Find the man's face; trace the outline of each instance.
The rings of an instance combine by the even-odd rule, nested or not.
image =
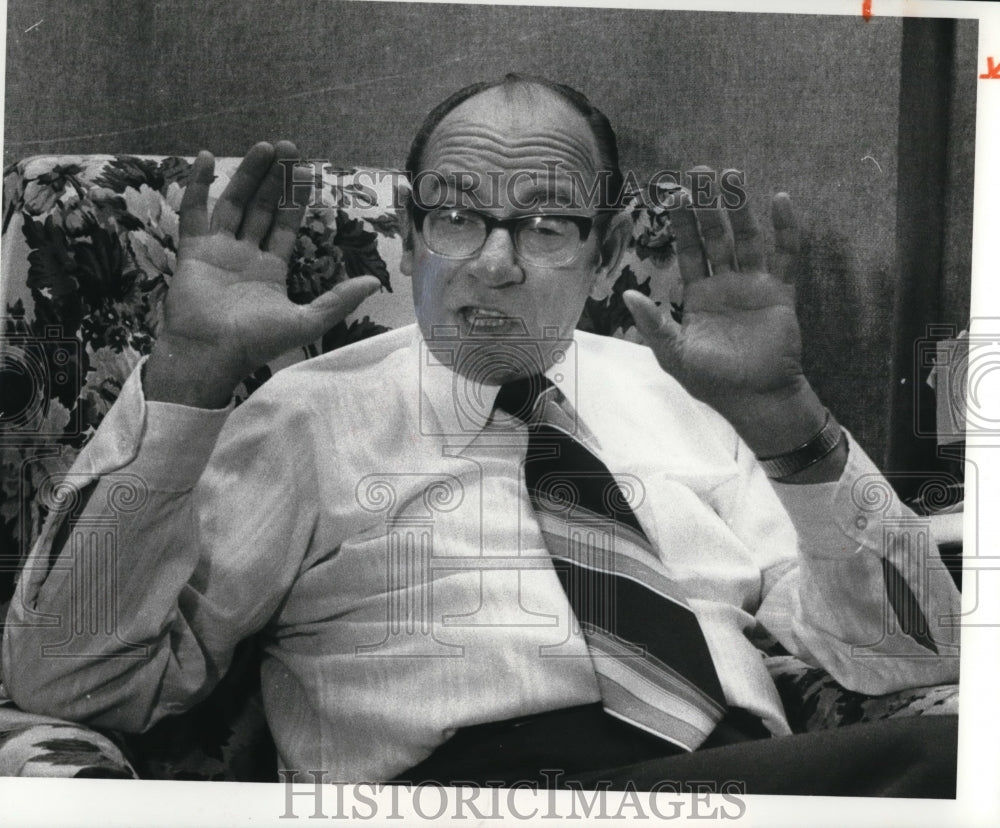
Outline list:
[[[527,263],[516,248],[510,227],[492,227],[478,252],[463,258],[449,258],[429,250],[423,234],[413,231],[411,248],[403,252],[402,270],[412,277],[416,315],[424,337],[430,344],[455,344],[462,354],[451,363],[457,371],[497,382],[548,368],[556,351],[570,339],[590,289],[618,260],[607,240],[607,218],[593,227],[570,262],[554,264]],[[502,88],[490,89],[464,102],[443,119],[429,138],[418,179],[420,200],[427,206],[469,207],[489,217],[504,219],[536,214],[596,217],[599,206],[586,196],[598,175],[599,159],[597,144],[586,120],[544,87],[516,88],[510,98]]]

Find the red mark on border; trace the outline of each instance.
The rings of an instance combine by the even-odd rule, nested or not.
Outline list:
[[[862,4],[862,16],[866,21],[872,18],[872,4],[871,0],[865,0]]]
[[[996,79],[1000,80],[1000,64],[995,63],[993,56],[987,56],[987,71],[979,76],[982,79]]]

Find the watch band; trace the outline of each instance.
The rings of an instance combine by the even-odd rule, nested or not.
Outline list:
[[[843,432],[841,427],[827,409],[825,423],[818,433],[800,446],[786,453],[769,457],[757,458],[768,477],[772,479],[781,479],[799,472],[820,461],[834,450],[840,442]]]

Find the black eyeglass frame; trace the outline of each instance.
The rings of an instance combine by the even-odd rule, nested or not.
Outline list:
[[[516,254],[521,257],[515,229],[520,222],[536,218],[550,218],[567,219],[576,224],[580,235],[579,245],[576,251],[565,261],[547,266],[562,266],[572,261],[586,242],[596,221],[596,217],[569,214],[538,212],[519,215],[501,219],[469,208],[455,207],[426,208],[413,202],[411,209],[415,230],[420,233],[430,251],[443,258],[458,260],[473,258],[480,252],[494,229],[499,227],[507,231],[511,239]],[[476,250],[468,254],[457,256],[439,252],[429,245],[423,233],[424,220],[427,216],[437,212],[458,212],[474,215],[482,219],[486,232],[483,241]],[[542,267],[543,263],[533,262]]]

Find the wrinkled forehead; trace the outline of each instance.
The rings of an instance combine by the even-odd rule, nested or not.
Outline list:
[[[431,135],[424,152],[421,168],[414,182],[419,202],[427,207],[458,205],[505,212],[535,209],[565,208],[586,212],[599,176],[600,157],[594,133],[585,119],[560,97],[541,87],[519,87],[509,90],[499,87],[485,91],[462,103],[444,118]]]

